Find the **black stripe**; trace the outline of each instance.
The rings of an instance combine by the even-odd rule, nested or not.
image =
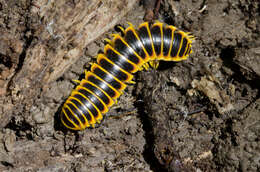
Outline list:
[[[185,56],[189,54],[191,47],[189,43],[188,46],[188,47],[185,53]]]
[[[191,52],[191,46],[188,53],[189,55]]]
[[[112,61],[123,69],[127,71],[128,72],[129,72],[133,71],[134,67],[133,65],[128,62],[127,61],[127,60],[122,57],[114,52],[113,50],[109,49],[108,49],[105,55],[106,55],[108,59]]]
[[[112,75],[107,73],[103,71],[99,68],[98,67],[94,69],[93,72],[95,74],[111,85],[113,87],[118,90],[123,86],[119,83],[119,82],[114,79]]]
[[[161,45],[162,41],[161,38],[161,34],[162,34],[159,26],[155,25],[157,26],[153,26],[151,29],[151,33],[154,47],[155,51],[158,57],[159,54],[160,56],[161,50]]]
[[[184,54],[185,50],[187,46],[187,40],[184,36],[182,45],[179,55],[181,58]]]
[[[68,106],[74,114],[78,117],[81,122],[82,120],[84,125],[84,121],[85,121],[82,115],[79,111],[79,110],[74,107],[71,103],[66,104],[68,105]],[[76,104],[77,103],[78,103],[76,100],[72,99],[69,100],[72,102],[79,108]],[[70,119],[75,119],[77,118],[74,118],[71,114]],[[79,125],[79,122],[78,122],[75,124]],[[74,120],[72,121],[75,122]]]
[[[166,56],[167,56],[170,50],[171,43],[172,39],[172,29],[168,28],[166,28],[165,30],[164,28],[163,43],[163,55]]]
[[[142,47],[142,43],[140,42],[134,34],[132,30],[128,30],[126,33],[125,37],[124,38],[125,40],[132,49],[143,59],[145,59],[146,55]]]
[[[113,98],[114,96],[115,98],[116,92],[107,85],[108,84],[100,80],[93,76],[90,76],[86,79],[93,83],[99,87],[111,97]]]
[[[147,28],[145,26],[141,26],[143,27],[140,27],[138,31],[140,39],[142,42],[145,48],[149,55],[150,56],[152,56],[153,55],[152,44],[151,40],[149,36]]]
[[[101,90],[96,87],[91,85],[92,84],[86,83],[82,85],[84,86],[82,87],[84,87],[90,90],[96,94],[102,101],[103,99],[103,102],[107,105],[109,103],[109,99]],[[81,92],[82,89],[77,90],[80,92]]]
[[[171,57],[176,57],[179,49],[180,48],[180,44],[182,36],[180,33],[176,32],[174,34],[173,43],[171,51]]]
[[[133,50],[129,47],[123,43],[121,39],[116,39],[115,42],[114,48],[121,54],[132,62],[136,64],[139,64],[140,62],[139,58],[135,55]]]
[[[80,89],[77,91],[83,94],[83,95],[90,99],[91,102],[96,105],[99,110],[102,111],[103,111],[105,107],[104,106],[97,97],[86,90],[84,89]]]
[[[99,62],[100,66],[106,70],[121,81],[124,81],[128,79],[128,75],[127,75],[123,72],[121,71],[119,67],[110,63],[105,59],[101,59]]]
[[[71,128],[75,128],[75,126],[68,120],[63,111],[61,113],[61,118],[66,125]],[[69,118],[73,121],[76,120],[75,124],[80,125],[76,123],[78,123],[78,122],[73,116],[71,119],[71,113],[69,112],[67,113]],[[65,106],[64,109],[66,109]]]
[[[88,113],[86,113],[87,112],[86,108],[92,113],[94,117],[97,117],[98,116],[98,112],[94,106],[86,99],[80,95],[79,94],[75,94],[74,97],[78,99],[83,103],[85,107],[81,106],[80,107],[80,108],[83,112],[84,110],[85,112],[84,114],[89,121],[91,118],[90,114]],[[86,97],[89,96],[90,96],[88,92],[87,91],[85,95]]]
[[[71,101],[75,104],[76,104],[75,101],[80,105],[77,105],[77,108],[81,110],[84,115],[87,119],[89,122],[92,118],[88,111],[89,109],[86,107],[83,106],[86,104],[87,100],[85,98],[78,94],[77,94],[73,96],[78,99],[82,104],[81,104],[77,101],[73,99]]]

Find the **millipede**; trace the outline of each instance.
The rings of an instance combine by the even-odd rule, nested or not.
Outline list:
[[[82,130],[88,127],[93,127],[102,121],[103,115],[107,113],[111,107],[123,93],[124,90],[129,83],[133,84],[133,74],[144,69],[151,67],[157,69],[160,60],[169,61],[179,61],[186,60],[192,51],[192,42],[195,38],[188,32],[182,31],[171,25],[167,25],[158,21],[153,24],[149,24],[148,22],[141,23],[137,29],[130,23],[126,29],[120,27],[122,34],[112,34],[113,39],[105,39],[107,43],[104,48],[104,52],[97,55],[97,61],[91,65],[90,71],[85,71],[85,78],[78,82],[78,84],[67,99],[64,104],[60,115],[61,121],[65,127],[74,130]]]

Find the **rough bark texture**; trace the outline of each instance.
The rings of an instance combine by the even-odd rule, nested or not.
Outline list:
[[[70,1],[58,0],[52,1],[48,0],[40,1],[23,1],[19,2],[9,1],[3,1],[2,6],[7,15],[11,13],[15,17],[20,17],[16,22],[22,21],[23,27],[14,27],[20,29],[23,34],[17,38],[10,35],[8,28],[13,26],[3,27],[1,45],[3,60],[6,68],[11,68],[4,71],[2,75],[2,79],[0,83],[2,87],[0,95],[12,94],[9,98],[16,102],[14,106],[5,100],[5,111],[9,113],[1,117],[5,119],[0,125],[0,128],[5,127],[13,113],[22,113],[24,109],[30,109],[37,96],[39,96],[39,90],[43,89],[43,93],[49,87],[49,83],[57,79],[73,64],[83,55],[85,46],[93,41],[115,25],[133,6],[138,0],[125,0],[119,1],[115,0],[101,1]],[[15,51],[8,52],[10,46]],[[17,11],[12,11],[11,9],[17,9]],[[10,90],[7,94],[6,89]]]

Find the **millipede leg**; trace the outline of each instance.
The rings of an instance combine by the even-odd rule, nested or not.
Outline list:
[[[154,61],[150,61],[149,63],[152,68],[157,69],[159,65],[159,61],[155,60]]]
[[[136,84],[136,82],[134,81],[130,81],[127,83],[132,84]]]
[[[105,38],[104,41],[111,45],[111,40],[107,38]]]
[[[149,64],[147,63],[146,62],[143,66],[144,69],[147,70],[149,69]]]
[[[71,80],[74,82],[78,84],[80,84],[81,81],[79,80]]]
[[[118,27],[121,31],[124,35],[125,33],[125,29],[123,27],[119,26]]]

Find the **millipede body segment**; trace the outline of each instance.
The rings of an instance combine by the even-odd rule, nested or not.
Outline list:
[[[125,29],[121,28],[123,32],[123,36],[114,33],[112,40],[107,40],[108,44],[105,46],[103,54],[98,54],[96,63],[92,64],[91,70],[85,72],[85,78],[80,81],[78,86],[73,91],[62,107],[61,118],[63,125],[72,130],[82,130],[89,126],[94,127],[96,123],[100,123],[103,118],[103,116],[115,102],[123,92],[128,83],[133,83],[133,73],[150,67],[157,68],[159,64],[158,60],[171,61],[181,61],[186,59],[192,51],[191,48],[194,37],[188,33],[179,30],[173,26],[157,22],[150,26],[148,22],[145,22],[139,25],[138,29],[135,29],[133,25],[129,22],[129,27]]]

